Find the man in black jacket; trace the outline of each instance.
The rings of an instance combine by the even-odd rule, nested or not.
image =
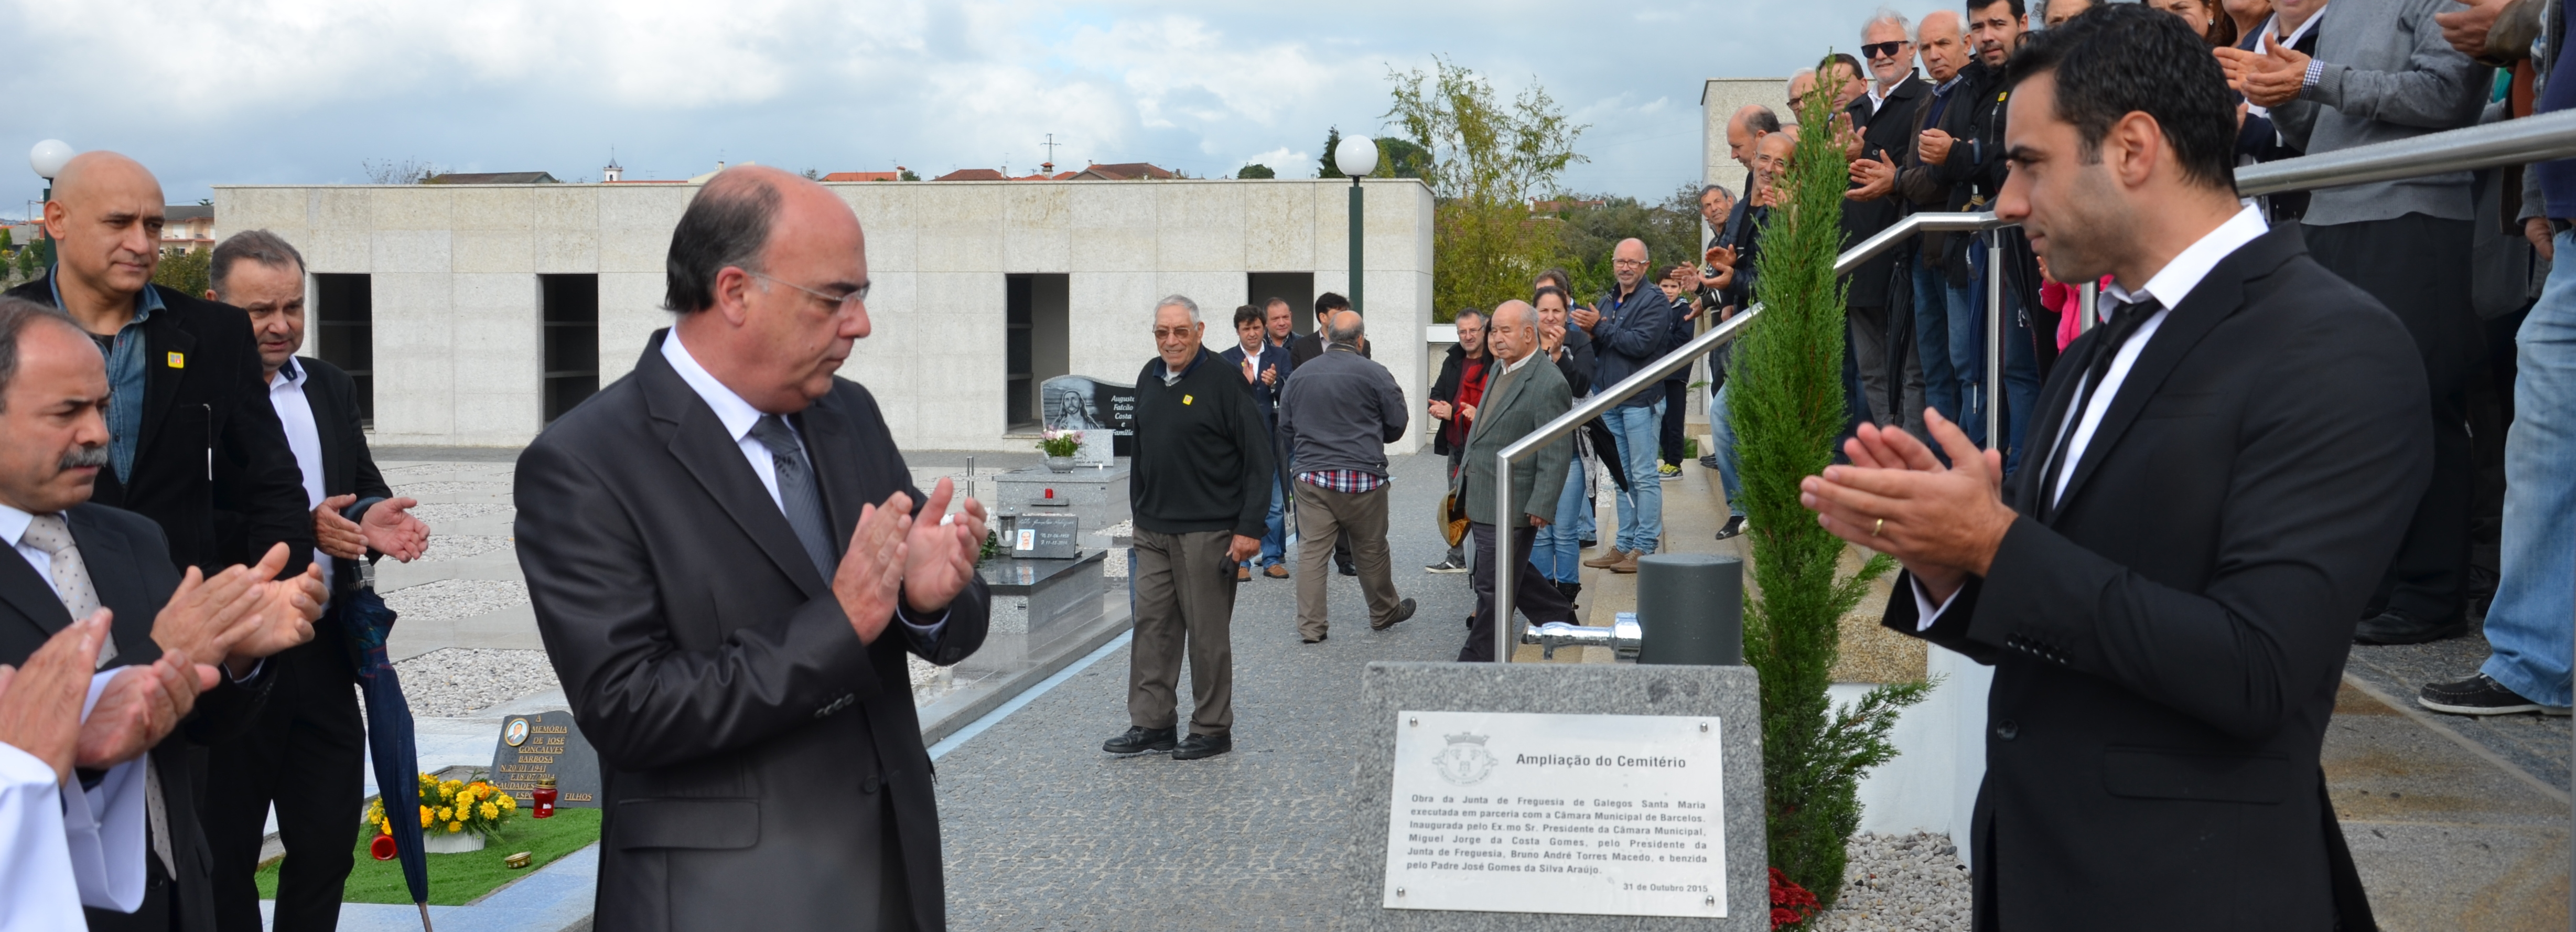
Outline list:
[[[1979,451],[1947,419],[1928,417],[1953,466],[1903,432],[1863,428],[1845,450],[1852,461],[1804,481],[1801,498],[1835,535],[1896,557],[1906,566],[1883,623],[1996,667],[1987,707],[1986,770],[1972,822],[1975,929],[2371,929],[2369,907],[2328,798],[2318,758],[2358,615],[2432,471],[2430,406],[2408,332],[2386,308],[2309,258],[2296,228],[2267,229],[2259,209],[2240,206],[2232,184],[2235,115],[2222,75],[2200,37],[2177,18],[2140,5],[2106,5],[2033,38],[2011,61],[2010,173],[1996,211],[2021,225],[2062,281],[2113,275],[2111,320],[2074,343],[2042,392],[2031,461],[2005,481],[1999,451]]]
[[[1230,752],[1233,719],[1230,629],[1238,563],[1258,551],[1274,468],[1271,445],[1250,391],[1232,369],[1202,344],[1205,329],[1194,301],[1177,293],[1159,301],[1152,321],[1158,356],[1143,367],[1136,382],[1134,470],[1129,492],[1134,520],[1136,617],[1127,706],[1132,728],[1102,745],[1112,755],[1171,750],[1174,760],[1198,759]],[[1176,683],[1185,650],[1194,691],[1190,734],[1177,737]]]
[[[1436,425],[1433,435],[1433,452],[1447,457],[1446,478],[1454,482],[1465,453],[1465,440],[1486,383],[1491,358],[1484,348],[1487,318],[1475,308],[1463,308],[1453,318],[1458,339],[1446,353],[1440,369],[1428,393],[1427,410]],[[1426,567],[1426,572],[1437,574],[1466,573],[1466,558],[1462,545],[1453,545],[1442,561]]]
[[[1879,93],[1856,100],[1845,110],[1856,137],[1844,141],[1853,179],[1842,216],[1845,248],[1858,244],[1898,221],[1902,214],[1896,202],[1880,196],[1893,169],[1887,160],[1913,146],[1913,124],[1917,107],[1931,95],[1931,87],[1914,73],[1915,48],[1903,17],[1884,10],[1864,27],[1862,41]],[[1894,339],[1892,314],[1901,300],[1890,285],[1899,273],[1897,251],[1890,250],[1862,264],[1845,278],[1849,345],[1848,366],[1857,370],[1869,418],[1877,423],[1918,426],[1903,395],[1921,382],[1920,365],[1910,365],[1900,356],[1904,343]],[[1902,384],[1890,377],[1890,371],[1906,373]]]
[[[239,311],[149,283],[158,261],[164,207],[159,182],[138,163],[115,153],[96,150],[73,158],[55,179],[54,198],[45,205],[47,228],[55,243],[57,263],[46,276],[8,293],[59,309],[90,333],[106,361],[114,403],[108,413],[111,466],[99,473],[94,501],[145,515],[162,525],[175,565],[209,571],[280,542],[289,545],[288,573],[309,565],[314,533],[296,467],[262,382],[259,358],[247,322]],[[220,508],[245,516],[240,531],[229,535],[219,530],[213,513]]]
[[[90,929],[212,932],[211,884],[189,771],[203,748],[243,726],[275,678],[262,659],[309,640],[325,594],[317,573],[275,580],[287,548],[274,544],[261,564],[205,575],[173,564],[159,526],[142,516],[91,502],[93,486],[111,462],[106,367],[81,328],[33,301],[0,298],[0,505],[0,541],[10,545],[0,560],[0,664],[22,664],[55,634],[106,609],[111,631],[99,649],[98,667],[164,668],[147,675],[115,674],[84,727],[105,726],[146,696],[133,692],[155,681],[184,693],[201,687],[192,712],[170,739],[151,745],[81,743],[76,790],[64,799],[85,811],[66,811],[66,830],[90,823],[89,840],[105,861],[107,876],[82,885]],[[112,828],[141,824],[141,842]]]
[[[257,932],[262,928],[256,883],[266,816],[274,803],[280,840],[289,852],[279,869],[272,930],[334,929],[359,827],[346,815],[363,801],[364,730],[355,693],[355,660],[337,611],[317,627],[315,640],[274,657],[271,695],[242,735],[213,747],[207,763],[208,792],[202,818],[212,858],[219,926],[228,932]],[[416,501],[392,496],[366,447],[352,378],[328,361],[294,356],[305,337],[305,268],[299,252],[272,232],[252,229],[227,238],[211,255],[209,298],[247,311],[258,345],[269,398],[295,456],[315,525],[318,554],[338,610],[361,583],[361,561],[381,553],[406,561],[421,555],[429,529],[407,511]],[[235,513],[219,513],[219,524],[240,522]]]

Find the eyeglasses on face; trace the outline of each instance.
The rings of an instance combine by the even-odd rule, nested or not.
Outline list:
[[[1613,265],[1621,267],[1642,267],[1648,264],[1648,260],[1638,259],[1618,258],[1614,258]]]
[[[862,306],[871,288],[871,284],[863,284],[845,294],[835,295],[782,280],[770,275],[756,271],[744,270],[746,274],[759,279],[799,291],[818,299],[831,306],[836,313],[844,313]]]
[[[1872,59],[1896,56],[1908,44],[1904,41],[1891,41],[1885,42],[1866,44],[1860,47],[1865,56]]]
[[[1175,328],[1155,327],[1152,331],[1153,335],[1158,342],[1175,341],[1193,339],[1196,335],[1192,328]]]

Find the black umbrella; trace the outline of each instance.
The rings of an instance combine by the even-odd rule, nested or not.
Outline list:
[[[340,595],[331,606],[346,631],[355,658],[367,719],[367,735],[384,813],[399,856],[407,887],[420,911],[425,932],[429,931],[427,867],[419,818],[419,779],[414,722],[386,648],[388,633],[398,617],[372,588],[360,588]]]

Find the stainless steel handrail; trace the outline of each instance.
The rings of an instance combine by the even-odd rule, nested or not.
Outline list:
[[[2242,167],[2235,174],[2238,193],[2245,197],[2576,157],[2576,110],[2423,135],[2415,138]],[[1506,521],[1516,513],[1510,492],[1513,464],[1738,336],[1764,309],[1758,302],[1496,453],[1496,518]],[[1968,213],[1935,212],[1913,214],[1837,256],[1835,272],[1840,275],[1921,232],[1978,231],[2006,225],[1990,212]],[[1497,663],[1511,661],[1514,567],[1494,567],[1494,636]],[[1996,443],[2001,322],[1999,286],[1990,286],[1988,322],[1988,443]],[[1496,560],[1512,560],[1508,525],[1500,525]],[[1989,245],[1989,274],[1998,276],[1997,246]]]

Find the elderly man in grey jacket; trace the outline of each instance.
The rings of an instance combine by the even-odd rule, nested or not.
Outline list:
[[[2403,541],[2355,633],[2361,643],[2414,643],[2458,636],[2466,631],[2464,587],[2469,552],[2468,525],[2472,472],[2470,440],[2465,427],[2465,392],[2480,346],[2479,322],[2471,305],[2472,175],[2462,170],[2315,191],[2304,219],[2306,243],[2317,262],[2371,294],[2399,316],[2415,340],[2429,383],[2435,423],[2435,472]],[[2260,54],[2222,48],[2218,54],[2251,103],[2268,107],[2285,141],[2311,155],[2409,138],[2476,124],[2489,92],[2493,71],[2452,47],[2435,17],[2461,7],[2450,0],[2335,0],[2317,23],[2316,53],[2308,56],[2267,37]]]
[[[1572,439],[1563,436],[1539,448],[1524,467],[1512,471],[1509,501],[1521,504],[1513,512],[1497,513],[1495,457],[1503,448],[1531,434],[1571,409],[1570,387],[1560,370],[1539,354],[1538,315],[1525,301],[1507,301],[1494,309],[1487,343],[1499,364],[1467,440],[1467,452],[1458,487],[1465,501],[1476,564],[1471,579],[1478,606],[1470,621],[1470,635],[1457,660],[1461,662],[1495,661],[1495,625],[1511,623],[1495,617],[1495,573],[1515,572],[1516,608],[1537,623],[1575,620],[1573,603],[1540,574],[1529,559],[1537,528],[1553,520],[1571,456]],[[1651,472],[1637,481],[1652,485]]]
[[[1306,645],[1324,641],[1328,634],[1327,589],[1329,558],[1337,539],[1347,534],[1374,630],[1383,631],[1413,615],[1415,600],[1399,599],[1392,580],[1388,543],[1388,464],[1383,445],[1397,441],[1407,430],[1409,413],[1402,390],[1384,367],[1362,356],[1364,325],[1359,314],[1345,309],[1329,317],[1324,333],[1329,345],[1323,353],[1298,366],[1283,395],[1277,421],[1278,440],[1288,452],[1301,542],[1296,571],[1299,634]]]

